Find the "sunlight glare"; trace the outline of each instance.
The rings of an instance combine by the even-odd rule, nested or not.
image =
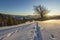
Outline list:
[[[54,16],[54,14],[50,13],[48,13],[47,16]]]
[[[43,21],[46,22],[55,22],[57,20],[45,20],[47,21]]]

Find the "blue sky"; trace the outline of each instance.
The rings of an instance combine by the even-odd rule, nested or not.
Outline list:
[[[60,12],[60,0],[0,0],[0,11],[1,13],[10,14],[16,15],[25,14],[33,14],[34,13],[33,6],[36,5],[41,5],[39,4],[43,5],[51,11],[50,13],[59,14],[60,14],[59,10]]]

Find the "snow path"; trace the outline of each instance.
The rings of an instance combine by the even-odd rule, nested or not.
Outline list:
[[[18,27],[13,27],[14,28],[4,29],[4,30],[0,30],[0,36],[3,36],[3,39],[5,35],[7,35],[9,33],[13,34],[15,30],[15,31],[20,28],[22,30],[24,27],[27,27],[32,24],[24,25],[20,27],[19,25]],[[21,28],[22,28],[22,29]]]
[[[0,40],[42,40],[42,38],[41,34],[40,29],[37,22],[33,23],[24,25],[11,28],[5,29],[0,30]],[[35,37],[36,37],[36,38],[35,39]]]

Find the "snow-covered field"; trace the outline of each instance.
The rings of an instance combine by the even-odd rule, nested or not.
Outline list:
[[[59,24],[60,20],[47,20],[49,21],[45,21],[39,22],[40,21],[34,22],[29,23],[31,22],[24,23],[26,24],[17,25],[10,27],[0,27],[0,40],[60,40],[60,22]]]
[[[41,22],[40,23],[39,25],[41,26],[40,30],[41,30],[43,40],[60,40],[60,20],[50,20]]]

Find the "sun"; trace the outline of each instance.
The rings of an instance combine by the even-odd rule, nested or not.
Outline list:
[[[48,13],[47,16],[54,16],[54,14],[50,13]]]

